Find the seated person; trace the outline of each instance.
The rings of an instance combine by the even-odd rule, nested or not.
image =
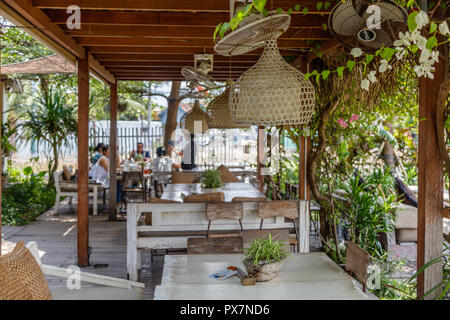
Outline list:
[[[104,145],[104,143],[98,143],[98,145],[94,148],[94,152],[95,152],[94,156],[92,160],[92,164],[94,164],[102,157],[103,153],[102,154],[102,149]]]
[[[161,147],[157,148],[157,158],[154,159],[151,164],[151,168],[153,172],[171,172],[172,170],[176,170],[180,168],[180,165],[174,163],[174,161],[169,157],[167,157],[166,149],[164,147]],[[157,176],[159,177],[154,179],[165,184],[169,181],[170,176],[169,175],[165,175],[163,176]]]
[[[144,146],[142,142],[139,142],[137,145],[137,151],[133,149],[130,155],[129,160],[134,160],[135,162],[140,161],[149,161],[151,157],[149,151],[145,151],[144,148]]]
[[[109,145],[105,145],[101,148],[102,152],[102,157],[95,163],[91,170],[90,174],[93,180],[100,184],[105,188],[110,188],[109,181],[110,183],[109,168],[110,163],[109,158]],[[117,196],[116,201],[119,206],[122,198],[122,186],[118,180],[116,185],[117,191]]]
[[[168,143],[167,149],[167,153],[166,155],[171,158],[176,162],[174,163],[181,163],[183,152],[175,149],[175,145],[173,141],[171,139]]]

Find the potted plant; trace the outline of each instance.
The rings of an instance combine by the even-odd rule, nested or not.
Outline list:
[[[205,172],[204,172],[202,176],[202,188],[207,189],[211,189],[215,191],[223,186],[223,184],[220,178],[220,172],[216,170],[209,170]]]
[[[268,238],[258,238],[254,240],[244,255],[243,264],[248,274],[256,277],[256,281],[261,282],[272,280],[279,273],[284,261],[289,255],[283,248],[286,245],[281,241],[275,241],[270,233]]]

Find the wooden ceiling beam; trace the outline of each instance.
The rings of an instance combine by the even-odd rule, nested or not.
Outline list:
[[[89,65],[92,71],[105,80],[109,83],[115,83],[116,81],[115,77],[102,65],[91,55],[93,54],[88,53],[89,61]]]
[[[171,66],[161,66],[149,66],[127,67],[119,67],[111,66],[107,68],[111,73],[122,72],[138,72],[153,71],[157,70],[169,72],[175,70],[180,70],[185,65]],[[214,72],[223,72],[225,73],[230,71],[230,68],[225,66],[214,66]],[[231,68],[232,72],[240,71],[244,71],[249,68],[246,66],[235,66]]]
[[[193,39],[213,39],[215,27],[189,26],[145,26],[139,27],[131,26],[109,25],[83,25],[81,29],[65,30],[66,34],[70,36],[109,37],[127,37],[131,38],[136,37],[146,38]],[[320,29],[296,28],[289,28],[279,39],[304,40],[320,40],[331,39],[332,35],[328,30]]]
[[[32,6],[32,2],[29,0],[5,0],[4,2],[35,27],[52,41],[60,46],[69,53],[79,59],[85,59],[87,53],[85,49],[77,44],[74,40],[66,35],[63,29],[62,29],[57,25],[51,22],[47,16],[39,9]],[[115,80],[114,76],[110,73],[97,61],[90,55],[88,55],[89,64],[94,75],[103,81],[113,83]]]
[[[95,58],[100,61],[170,61],[189,62],[194,63],[194,55],[186,55],[178,54],[174,55],[162,54],[136,54],[138,55],[130,54],[112,54],[107,53],[103,54],[94,54]],[[260,56],[250,55],[241,55],[239,56],[233,57],[232,62],[256,62]],[[229,63],[230,61],[229,57],[227,57],[216,55],[218,56],[214,56],[214,62],[224,62]]]
[[[185,79],[181,78],[153,77],[145,77],[141,78],[131,77],[122,77],[124,78],[119,78],[116,80],[121,81],[185,81]],[[217,79],[218,82],[224,82],[229,80],[229,78],[224,78],[220,79]],[[235,80],[238,78],[234,78],[231,80]]]
[[[116,67],[128,68],[129,67],[148,67],[152,66],[161,67],[182,67],[188,65],[193,66],[193,59],[189,62],[177,61],[167,61],[163,62],[155,61],[106,61],[102,64],[107,68]],[[255,62],[239,62],[232,60],[231,63],[231,68],[237,68],[248,67],[252,66]],[[214,67],[230,67],[230,61],[214,61]]]
[[[86,53],[84,49],[77,44],[74,40],[66,35],[63,29],[62,29],[57,25],[51,22],[49,18],[39,9],[33,6],[32,1],[28,0],[3,0],[20,15],[31,23],[45,34],[51,39],[66,49],[72,54],[81,59],[85,58]]]
[[[214,42],[212,38],[208,39],[162,39],[140,38],[114,37],[96,37],[83,36],[79,37],[74,37],[79,45],[84,46],[105,46],[128,47],[194,47],[201,48],[214,47]],[[312,48],[313,46],[311,42],[306,40],[278,39],[279,48]]]
[[[229,13],[221,13],[199,12],[195,14],[180,12],[175,13],[171,12],[145,12],[113,11],[101,11],[81,10],[81,25],[116,25],[139,26],[205,26],[214,27],[218,24],[229,20]],[[309,14],[305,15],[295,14],[291,16],[291,22],[290,27],[295,28],[323,28],[323,24],[328,22],[328,14],[321,15]],[[64,10],[47,9],[43,11],[49,16],[50,20],[57,24],[66,24],[69,14]]]
[[[131,0],[127,1],[119,0],[98,0],[94,1],[90,0],[33,0],[33,5],[39,8],[46,9],[65,9],[71,5],[78,5],[81,9],[96,10],[135,10],[146,11],[203,12],[219,12],[228,13],[230,4],[229,0],[198,0],[194,1],[182,0]],[[290,0],[273,0],[273,8],[276,9],[279,7],[286,9],[293,7],[297,2]],[[303,6],[307,6],[310,12],[317,12],[316,5],[319,0],[304,0],[299,3]],[[269,2],[267,8],[271,8]],[[321,13],[328,10],[322,10]],[[332,3],[337,3],[333,0]],[[328,12],[332,7],[331,5]]]
[[[100,47],[87,47],[88,51],[92,53],[99,54],[105,53],[110,54],[117,53],[134,55],[145,54],[168,54],[172,55],[181,54],[191,54],[191,55],[204,53],[211,54],[216,54],[213,48],[207,48],[183,47],[113,47],[115,46],[104,47],[98,46]],[[280,53],[283,55],[295,55],[301,53],[301,51],[306,51],[305,48],[298,48],[286,49],[280,48]],[[254,50],[244,55],[253,55],[260,56],[263,50],[262,48],[260,49]]]

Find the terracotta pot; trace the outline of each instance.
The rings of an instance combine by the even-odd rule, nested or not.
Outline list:
[[[256,275],[256,282],[262,282],[269,281],[276,277],[281,269],[284,262],[284,260],[279,261],[281,262],[276,261],[268,263],[261,263],[256,267],[252,261],[246,259],[242,262],[248,274],[252,274]]]

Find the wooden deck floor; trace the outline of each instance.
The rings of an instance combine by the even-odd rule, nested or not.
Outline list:
[[[76,222],[76,203],[72,208],[66,204],[62,206],[58,215],[53,214],[53,210],[48,211],[35,221],[24,227],[12,227],[4,226],[3,235],[4,242],[2,246],[3,253],[7,252],[19,241],[37,241],[40,249],[45,253],[42,257],[42,263],[62,267],[66,267],[76,264],[76,237],[77,233]],[[107,214],[103,214],[96,217],[90,217],[89,234],[89,240],[92,251],[89,262],[94,266],[81,269],[84,271],[126,279],[126,221],[109,222]],[[143,268],[140,273],[139,281],[144,282],[146,287],[144,299],[153,299],[154,288],[161,280],[164,261],[164,255],[154,256],[152,261],[149,252],[143,255]],[[49,288],[65,287],[66,283],[64,279],[53,277],[48,277]],[[107,265],[107,267],[95,267],[95,265]],[[90,284],[81,284],[87,286]]]

